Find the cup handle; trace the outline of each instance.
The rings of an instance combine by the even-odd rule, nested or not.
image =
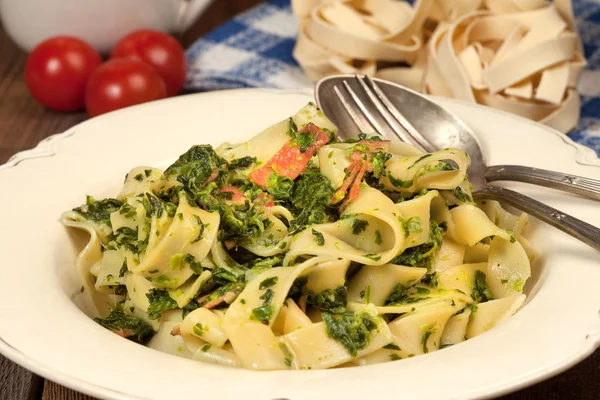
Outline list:
[[[180,6],[177,20],[175,28],[175,33],[180,34],[187,30],[197,19],[201,14],[210,4],[214,0],[182,0]]]

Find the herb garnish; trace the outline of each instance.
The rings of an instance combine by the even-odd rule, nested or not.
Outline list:
[[[486,274],[479,270],[476,270],[474,276],[473,290],[471,295],[474,301],[479,302],[483,302],[495,299],[486,281]]]
[[[392,175],[390,171],[389,170],[387,176],[391,184],[395,187],[401,189],[405,189],[409,188],[414,185],[413,184],[413,180],[409,180],[405,181],[396,178]]]
[[[423,226],[421,222],[421,218],[416,216],[414,216],[402,222],[405,231],[405,235],[407,238],[410,234],[415,233],[415,234],[423,232]]]
[[[374,240],[375,244],[380,245],[383,243],[381,236],[381,232],[378,230],[376,230],[375,233],[375,238]]]
[[[110,198],[98,201],[96,201],[92,196],[86,196],[86,204],[73,210],[84,217],[86,219],[96,223],[111,226],[110,221],[110,214],[120,209],[123,203],[119,200]]]
[[[124,277],[125,273],[128,271],[127,262],[126,258],[125,258],[119,272],[119,277]]]
[[[201,324],[199,323],[198,323],[193,326],[193,332],[198,336],[203,336],[204,332],[208,329]]]
[[[267,288],[260,298],[263,302],[262,306],[254,308],[253,309],[250,316],[250,319],[259,321],[266,325],[268,325],[273,313],[275,312],[275,308],[271,304],[274,293],[272,289]],[[261,282],[261,286],[262,285],[265,281]]]
[[[336,216],[335,211],[330,208],[330,202],[335,192],[329,179],[320,173],[313,171],[302,173],[295,181],[292,195],[290,199],[291,205],[291,210],[296,217],[290,224],[289,233],[293,235],[303,230],[306,226],[328,222],[331,218]]]
[[[325,244],[325,240],[323,235],[321,232],[317,231],[314,229],[312,229],[312,234],[314,235],[314,239],[318,246],[322,246]]]
[[[322,311],[337,313],[342,313],[346,310],[347,300],[347,290],[345,286],[341,285],[333,289],[329,288],[317,294],[309,292],[307,300],[307,304],[308,304]]]
[[[421,342],[423,349],[424,354],[429,352],[429,350],[427,344],[427,342],[431,334],[435,333],[437,330],[435,323],[431,324],[426,327],[425,328],[421,338]]]
[[[437,272],[433,272],[431,273],[427,273],[421,280],[421,282],[432,287],[437,287],[439,283],[438,276]]]
[[[367,226],[368,226],[368,221],[359,219],[354,219],[352,222],[352,234],[357,235],[365,231]]]
[[[199,216],[194,214],[193,215],[198,225],[198,231],[197,235],[191,242],[191,243],[195,243],[201,240],[204,234],[205,226],[203,222]]]
[[[106,328],[128,339],[141,344],[146,344],[151,339],[154,334],[152,327],[142,319],[132,315],[126,315],[122,303],[117,303],[112,309],[109,315],[105,319],[97,318],[93,320]]]
[[[158,319],[162,316],[163,312],[169,310],[178,308],[177,302],[171,298],[166,290],[152,289],[145,295],[149,301],[149,306],[147,312],[148,317],[154,320]]]
[[[323,320],[326,326],[328,336],[338,342],[345,347],[351,356],[357,357],[358,351],[368,346],[371,338],[371,332],[377,328],[377,324],[374,318],[369,314],[365,312],[359,313],[355,313],[351,311],[345,311],[344,313],[334,314],[326,312],[322,313]]]
[[[229,164],[228,167],[230,171],[232,170],[239,169],[243,169],[247,168],[253,164],[255,164],[257,160],[256,157],[245,156],[245,157],[240,158],[232,160]]]
[[[279,346],[282,351],[284,355],[284,364],[288,366],[291,366],[291,363],[293,359],[293,355],[289,350],[285,343],[279,343]]]
[[[429,241],[418,246],[411,247],[405,250],[391,261],[392,264],[416,266],[421,267],[429,267],[437,251],[442,243],[442,237],[445,232],[444,225],[438,225],[432,218],[430,221],[430,226]]]
[[[261,290],[263,290],[269,288],[273,286],[277,283],[278,279],[278,277],[274,276],[276,277],[271,277],[264,280],[260,283],[259,288]]]
[[[452,192],[455,197],[459,200],[464,203],[469,202],[469,203],[473,201],[471,197],[466,193],[464,191],[460,186],[457,186]]]

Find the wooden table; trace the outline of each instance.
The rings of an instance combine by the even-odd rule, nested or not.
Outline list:
[[[62,132],[87,118],[85,113],[55,113],[42,108],[29,96],[23,80],[23,71],[26,55],[13,44],[0,25],[0,164],[6,162],[14,153],[33,147],[42,139],[52,134]],[[563,400],[567,399],[588,400],[600,398],[600,351],[568,371],[554,378],[508,396],[501,397],[509,400],[526,399]],[[0,400],[28,400],[32,399],[55,400],[90,400],[91,398],[39,377],[20,367],[0,355]],[[182,36],[182,43],[187,46],[199,37],[236,14],[260,2],[262,0],[221,0],[215,2],[196,24]],[[548,318],[561,318],[557,314]],[[486,364],[482,362],[481,368],[486,368]]]

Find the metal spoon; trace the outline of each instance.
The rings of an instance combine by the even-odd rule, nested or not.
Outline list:
[[[497,200],[521,210],[567,233],[600,251],[600,229],[538,201],[509,189],[487,185],[486,178],[487,167],[481,147],[475,135],[460,119],[432,101],[413,91],[386,81],[376,79],[377,84],[390,99],[394,106],[401,110],[401,116],[421,135],[437,149],[452,147],[467,151],[471,159],[469,178],[475,189],[472,196],[476,199],[488,199]],[[365,132],[365,126],[372,126],[371,131],[378,132],[387,138],[400,140],[378,107],[353,75],[343,75],[325,78],[317,83],[315,91],[317,104],[345,136],[354,137],[359,133]],[[550,184],[551,180],[538,181],[535,177],[527,180],[522,177],[514,180],[540,184],[572,192],[572,182],[563,182],[557,187]],[[407,141],[412,142],[415,138],[408,137]],[[590,191],[586,187],[585,194]]]

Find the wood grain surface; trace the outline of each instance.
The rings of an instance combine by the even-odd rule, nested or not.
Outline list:
[[[15,153],[35,146],[39,141],[52,134],[62,132],[87,118],[84,112],[72,113],[58,113],[47,110],[36,103],[27,92],[23,78],[23,71],[26,55],[13,44],[0,25],[0,164],[4,163]],[[500,397],[504,400],[528,400],[532,399],[555,400],[595,400],[600,398],[600,353],[596,351],[594,355],[559,376],[507,396]],[[44,380],[0,355],[0,400],[90,400],[93,398],[68,389],[49,380]],[[184,46],[188,46],[198,38],[238,13],[262,1],[260,0],[217,0],[213,4],[192,28],[182,35],[181,40]],[[487,368],[486,362],[482,360],[481,368]],[[548,318],[561,318],[557,315]]]

